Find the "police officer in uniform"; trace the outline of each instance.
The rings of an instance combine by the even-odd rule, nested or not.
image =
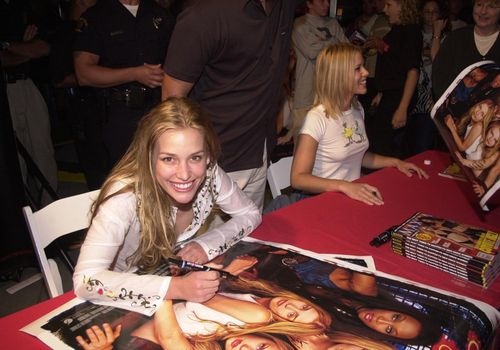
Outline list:
[[[5,79],[7,83],[7,94],[13,127],[17,137],[54,191],[57,189],[57,168],[51,136],[51,130],[50,119],[47,105],[39,90],[33,82],[34,65],[37,60],[48,55],[50,51],[50,45],[47,38],[44,22],[47,16],[49,5],[47,1],[27,0],[19,0],[15,1],[0,1],[0,61],[5,70]],[[26,168],[22,164],[23,180],[28,186],[33,197],[38,197],[38,183],[32,190]],[[41,204],[49,203],[50,198],[41,192]]]
[[[83,14],[82,18],[85,23],[77,37],[74,49],[74,60],[76,76],[80,85],[94,87],[100,95],[105,98],[107,111],[103,128],[103,141],[109,157],[109,170],[122,157],[129,145],[138,122],[149,109],[160,101],[163,72],[161,65],[164,60],[168,43],[174,24],[174,18],[164,9],[152,0],[100,0]]]
[[[74,72],[73,53],[74,42],[77,34],[85,23],[80,17],[88,8],[95,5],[96,0],[73,0],[69,9],[65,11],[63,19],[51,43],[51,51],[49,57],[49,71],[52,83],[55,89],[55,93],[60,103],[64,108],[60,110],[71,128],[73,140],[81,170],[83,171],[88,189],[92,190],[100,188],[105,178],[109,166],[107,152],[102,139],[102,130],[106,114],[106,102],[102,97],[97,95],[94,88],[79,86]]]

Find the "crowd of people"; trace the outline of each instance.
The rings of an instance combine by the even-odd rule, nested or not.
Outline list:
[[[82,169],[90,189],[102,189],[92,209],[91,223],[73,277],[75,293],[83,299],[136,311],[172,322],[179,317],[170,300],[179,299],[213,308],[249,311],[258,327],[246,333],[223,327],[213,333],[227,342],[244,335],[275,342],[278,349],[302,348],[273,335],[289,332],[304,337],[318,337],[329,329],[330,315],[297,296],[314,320],[310,327],[298,326],[299,318],[291,320],[273,309],[273,300],[286,293],[262,285],[261,296],[245,301],[217,294],[221,279],[217,271],[193,272],[176,278],[134,273],[139,267],[150,272],[165,259],[174,256],[196,263],[208,263],[258,227],[264,205],[267,165],[281,131],[280,143],[294,143],[291,183],[301,198],[332,190],[370,205],[383,205],[383,196],[376,187],[356,181],[366,169],[394,167],[407,176],[428,178],[422,168],[400,159],[437,146],[438,138],[429,114],[434,103],[461,70],[473,62],[487,59],[499,62],[500,52],[499,28],[500,0],[474,0],[469,3],[473,22],[460,10],[461,0],[362,0],[362,15],[343,27],[337,18],[329,17],[329,0],[213,0],[191,1],[117,0],[72,0],[57,27],[50,26],[49,1],[0,1],[0,58],[6,74],[8,96],[15,133],[52,186],[57,187],[57,172],[50,132],[50,113],[56,111],[54,90],[62,94]],[[488,99],[470,109],[466,125],[448,124],[465,159],[473,146],[496,162],[498,155],[498,130],[498,100]],[[343,306],[357,327],[374,314],[359,301],[346,301]],[[107,327],[89,331],[89,340],[79,339],[84,348],[99,348],[93,340],[114,338],[119,331]],[[177,341],[192,349],[197,340],[194,335],[183,340],[174,326],[159,342]],[[37,69],[46,77],[35,80],[35,67],[45,57],[46,69]],[[484,133],[484,145],[473,145],[476,134]],[[383,338],[380,344],[354,347],[388,349]],[[334,336],[349,338],[349,329],[340,331]],[[286,131],[276,126],[278,115],[290,117],[279,119]],[[232,314],[229,322],[248,321]],[[426,320],[406,319],[423,327]],[[116,298],[125,289],[128,298]]]

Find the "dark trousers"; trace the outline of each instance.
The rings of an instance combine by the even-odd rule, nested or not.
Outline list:
[[[438,134],[436,126],[428,113],[416,113],[409,117],[406,129],[406,138],[408,146],[409,157],[427,150],[434,149],[436,148]]]
[[[366,120],[368,138],[370,142],[370,151],[382,155],[403,158],[407,156],[408,152],[405,132],[405,128],[394,130],[392,124],[392,118],[394,113],[398,107],[402,96],[402,89],[400,90],[392,90],[384,91],[380,103],[372,115],[367,115],[367,122]],[[411,111],[413,103],[412,102],[407,110]]]
[[[158,97],[147,101],[140,107],[131,107],[122,102],[116,101],[108,100],[106,122],[103,129],[104,141],[109,157],[109,170],[121,159],[127,150],[131,143],[139,122],[146,113],[160,101],[159,94]]]
[[[69,105],[69,116],[72,130],[75,141],[75,146],[81,167],[84,173],[89,191],[100,188],[109,171],[109,157],[103,141],[103,128],[106,116],[105,103],[104,99],[96,95],[93,89],[80,88],[78,89],[71,89],[68,99]]]
[[[131,142],[139,121],[145,113],[145,111],[141,109],[132,109],[120,103],[110,103],[107,107],[107,119],[103,129],[104,141],[105,146],[109,155],[109,170],[123,157]]]

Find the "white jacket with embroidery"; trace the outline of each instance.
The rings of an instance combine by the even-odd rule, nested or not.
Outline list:
[[[137,266],[128,267],[126,259],[136,251],[139,243],[140,224],[137,216],[136,195],[130,191],[113,197],[102,204],[89,229],[85,240],[81,248],[79,259],[73,277],[74,289],[77,296],[97,304],[113,306],[152,316],[165,297],[171,281],[171,277],[135,274]],[[193,237],[206,220],[215,204],[224,212],[231,216],[230,220],[194,239],[203,249],[210,260],[221,254],[241,239],[253,231],[261,222],[261,215],[258,208],[237,186],[222,169],[217,166],[209,170],[207,176],[215,176],[215,199],[208,187],[210,181],[206,181],[200,190],[193,205],[193,221],[178,238],[178,243],[186,241]],[[126,184],[121,184],[112,190],[118,190]],[[172,214],[176,213],[175,207]]]

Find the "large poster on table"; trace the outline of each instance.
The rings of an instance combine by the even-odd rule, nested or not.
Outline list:
[[[431,113],[436,125],[456,163],[460,166],[466,178],[471,184],[481,206],[486,209],[498,206],[500,202],[500,81],[500,66],[492,61],[483,61],[474,64],[463,70],[436,103]]]
[[[113,329],[120,324],[121,334],[112,344],[114,349],[215,349],[238,350],[244,349],[317,350],[348,349],[352,350],[373,349],[381,350],[412,349],[468,350],[487,349],[490,344],[499,319],[498,311],[486,304],[435,290],[338,260],[323,260],[323,256],[292,247],[249,239],[237,244],[215,262],[237,277],[224,279],[222,287],[215,297],[203,304],[181,301],[163,304],[152,318],[136,313],[74,300],[24,328],[24,331],[36,336],[53,348],[79,348],[76,336],[87,338],[86,329],[108,323]],[[166,266],[162,271],[166,274],[186,273],[174,266]]]

